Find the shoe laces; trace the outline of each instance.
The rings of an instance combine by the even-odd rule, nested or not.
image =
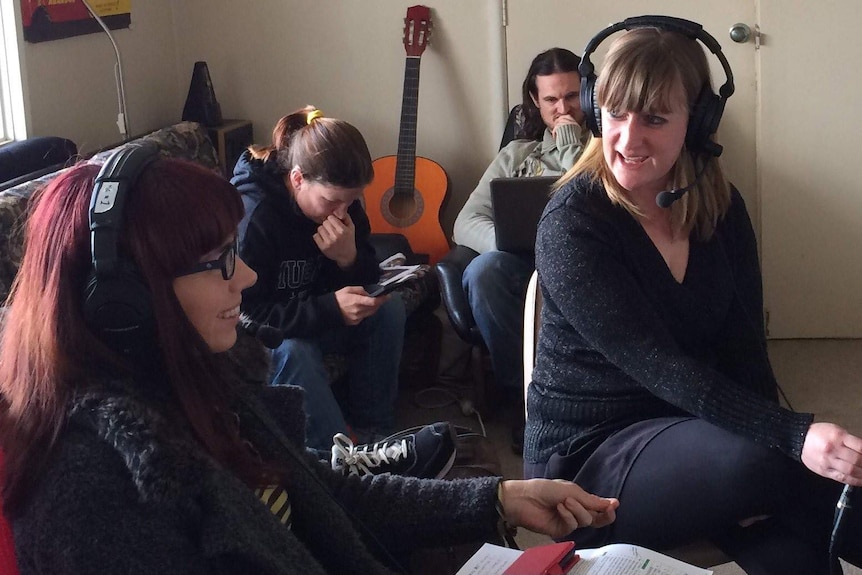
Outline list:
[[[331,465],[334,470],[342,470],[347,469],[349,475],[357,475],[361,476],[374,474],[373,469],[383,465],[393,464],[408,456],[408,442],[406,438],[356,447],[351,439],[342,433],[336,433],[333,438]]]

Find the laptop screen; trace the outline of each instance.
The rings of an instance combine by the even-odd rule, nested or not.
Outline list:
[[[540,177],[514,178],[497,178],[490,181],[492,208],[494,213],[495,231],[497,250],[532,255],[535,249],[536,232],[539,219],[550,197],[551,186],[558,180],[560,176],[544,176]]]

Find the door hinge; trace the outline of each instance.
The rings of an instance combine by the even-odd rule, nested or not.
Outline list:
[[[508,0],[501,0],[501,15],[502,19],[501,24],[504,28],[508,25]]]

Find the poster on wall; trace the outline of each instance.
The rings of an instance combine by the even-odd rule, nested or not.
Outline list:
[[[20,0],[24,39],[29,42],[42,42],[103,31],[101,26],[92,16],[82,0]],[[131,20],[131,0],[87,0],[89,5],[102,19],[110,29],[129,28]]]

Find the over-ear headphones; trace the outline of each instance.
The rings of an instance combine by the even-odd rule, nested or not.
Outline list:
[[[119,353],[126,355],[139,346],[143,336],[154,329],[154,317],[149,290],[134,262],[118,255],[119,233],[123,226],[124,206],[131,190],[144,168],[159,156],[158,148],[149,142],[127,146],[113,153],[104,164],[95,180],[89,207],[89,227],[91,234],[91,255],[92,267],[84,292],[83,314],[88,327],[107,345]]]
[[[630,18],[605,28],[591,39],[584,50],[578,72],[581,76],[580,95],[580,105],[585,117],[586,125],[596,137],[601,137],[601,114],[595,92],[597,77],[589,57],[601,42],[611,35],[623,29],[627,30],[643,27],[653,27],[679,33],[701,42],[719,59],[727,79],[717,95],[711,90],[708,84],[704,86],[690,112],[686,138],[686,145],[690,151],[718,157],[722,152],[722,147],[710,139],[717,129],[727,100],[735,90],[732,72],[718,42],[697,23],[679,18],[664,16],[640,16]]]

